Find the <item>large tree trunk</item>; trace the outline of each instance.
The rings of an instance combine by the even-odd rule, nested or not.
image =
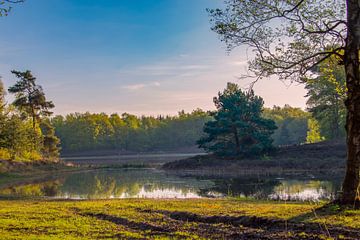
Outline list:
[[[348,96],[346,101],[347,113],[346,125],[347,135],[347,164],[346,175],[343,184],[343,192],[341,200],[341,203],[348,204],[359,205],[360,201],[359,195],[360,185],[360,104],[360,85],[359,62],[359,52],[360,30],[360,0],[347,0],[347,17],[348,25],[345,54],[345,65],[346,79],[348,91]]]
[[[347,165],[345,178],[343,184],[343,193],[341,201],[344,204],[354,204],[358,205],[360,199],[359,193],[360,179],[359,175],[360,171],[360,87],[356,86],[358,87],[352,91],[357,92],[356,96],[353,95],[348,98],[346,105],[348,110],[346,127],[347,131]]]

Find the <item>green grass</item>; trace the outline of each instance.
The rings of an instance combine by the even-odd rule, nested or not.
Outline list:
[[[234,232],[240,234],[262,234],[270,237],[274,234],[294,234],[301,238],[313,233],[292,232],[284,227],[280,230],[284,233],[265,231],[255,226],[251,228],[220,221],[209,223],[196,220],[193,216],[248,216],[255,216],[287,222],[287,221],[302,222],[309,225],[313,222],[329,226],[337,226],[343,228],[360,228],[360,210],[341,210],[336,206],[321,208],[324,204],[289,203],[243,200],[162,200],[127,199],[123,200],[72,201],[20,200],[0,200],[0,233],[1,239],[95,239],[99,238],[108,239],[126,238],[135,239],[193,239],[216,238],[227,238],[233,236]],[[179,213],[188,216],[188,220],[175,219],[171,214]],[[330,236],[322,232],[318,232],[316,236],[326,239]]]

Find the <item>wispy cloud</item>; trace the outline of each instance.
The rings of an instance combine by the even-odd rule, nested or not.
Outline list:
[[[129,66],[117,72],[118,85],[122,91],[120,102],[132,99],[130,108],[157,113],[165,112],[170,113],[182,109],[189,111],[198,107],[205,109],[214,109],[212,100],[214,96],[226,86],[226,82],[236,82],[243,88],[247,88],[254,79],[240,79],[239,77],[247,73],[247,59],[238,55],[202,54],[195,55],[194,53],[190,55],[184,54],[152,63],[134,66]],[[271,105],[281,105],[284,98],[280,92],[285,86],[276,79],[267,81],[265,80],[255,86],[256,93],[264,97],[264,100]],[[293,89],[290,94],[294,95],[301,91],[301,88]],[[279,89],[279,92],[274,93],[266,89]]]
[[[135,84],[131,85],[123,86],[124,89],[133,90],[138,90],[143,88],[147,85],[143,84]]]
[[[122,77],[130,75],[137,76],[145,75],[150,76],[167,76],[186,72],[193,71],[203,71],[209,69],[210,65],[200,64],[190,64],[177,60],[169,60],[169,62],[160,62],[152,64],[139,66],[135,66],[131,67],[128,69],[120,70],[118,73],[120,77]]]
[[[241,66],[246,66],[248,64],[248,60],[245,60],[241,61],[235,61],[231,62],[232,65]]]
[[[135,91],[149,87],[157,87],[161,85],[159,82],[153,82],[146,84],[142,83],[136,84],[127,85],[122,87],[123,89],[132,90],[130,91]]]
[[[247,64],[247,60],[243,60],[239,61],[236,57],[223,56],[221,57],[214,55],[215,56],[204,55],[191,55],[181,54],[180,56],[167,59],[166,60],[153,63],[135,66],[127,66],[125,68],[118,71],[118,78],[122,81],[138,81],[143,82],[150,81],[154,81],[154,78],[167,81],[175,77],[194,78],[194,82],[199,75],[206,75],[210,73],[214,77],[220,74],[226,73],[227,76],[230,73],[237,75],[239,75],[243,72],[242,65],[243,69]],[[139,84],[131,84],[135,86]]]

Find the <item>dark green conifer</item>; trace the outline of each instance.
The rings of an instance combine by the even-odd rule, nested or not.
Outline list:
[[[218,155],[227,156],[252,156],[266,153],[272,149],[272,142],[271,135],[276,128],[274,121],[261,117],[263,106],[263,99],[255,95],[253,91],[243,92],[235,83],[228,83],[227,87],[223,92],[219,92],[218,97],[213,98],[217,111],[213,113],[214,120],[210,121],[205,124],[204,131],[207,135],[198,141],[199,147],[203,148],[207,151],[212,152]]]

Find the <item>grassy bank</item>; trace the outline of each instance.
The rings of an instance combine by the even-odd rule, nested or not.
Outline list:
[[[142,239],[185,239],[201,239],[205,238],[220,239],[285,239],[359,239],[360,219],[360,211],[350,210],[341,210],[334,206],[324,207],[320,204],[265,202],[256,202],[248,200],[160,200],[129,199],[125,200],[71,201],[37,201],[33,200],[25,201],[0,201],[0,235],[2,239],[94,239],[98,238],[111,239],[121,238]]]

